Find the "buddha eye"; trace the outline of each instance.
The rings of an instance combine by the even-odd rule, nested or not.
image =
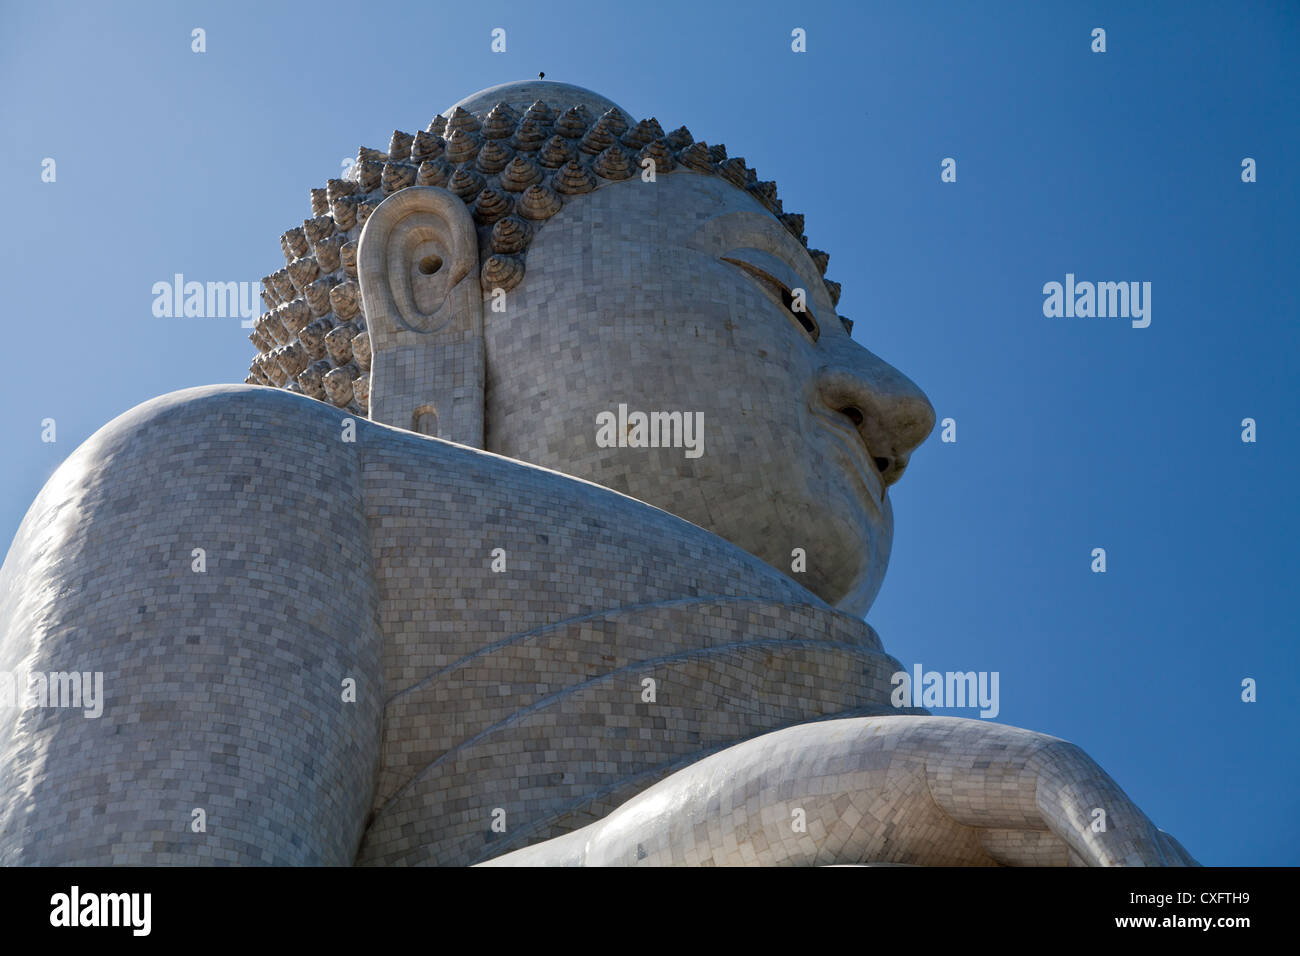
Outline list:
[[[804,329],[810,336],[815,343],[818,339],[820,332],[818,325],[806,308],[804,289],[795,290],[798,295],[782,287],[780,290],[783,304],[791,315]]]
[[[792,320],[797,323],[804,332],[814,342],[818,342],[820,330],[815,318],[808,308],[806,291],[801,287],[791,288],[768,271],[742,259],[728,255],[720,258],[724,261],[736,266],[752,279],[774,299],[780,302]]]

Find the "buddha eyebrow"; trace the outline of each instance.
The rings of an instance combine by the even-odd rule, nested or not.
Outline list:
[[[688,247],[722,258],[735,254],[735,258],[746,258],[744,249],[755,249],[778,260],[800,279],[798,286],[808,290],[810,300],[821,281],[816,271],[816,266],[807,255],[797,255],[801,248],[779,221],[767,216],[747,211],[739,210],[712,217],[699,225],[687,240]],[[774,234],[782,238],[773,240]],[[774,226],[779,232],[773,233]]]

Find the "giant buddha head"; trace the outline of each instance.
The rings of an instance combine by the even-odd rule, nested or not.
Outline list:
[[[840,286],[824,278],[828,254],[808,247],[801,216],[784,211],[774,183],[761,181],[744,160],[697,139],[683,127],[666,134],[656,119],[639,120],[588,89],[531,80],[489,88],[460,101],[415,135],[395,131],[387,152],[363,148],[346,176],[311,192],[313,216],[281,237],[286,266],[264,279],[267,313],[256,321],[252,339],[259,350],[247,382],[286,388],[391,425],[474,446],[614,489],[698,524],[773,565],[844,611],[864,615],[881,585],[890,550],[894,522],[888,492],[934,424],[932,405],[909,379],[851,338],[851,323],[836,313]],[[693,448],[670,439],[702,420]],[[659,425],[638,436],[638,413]],[[617,421],[617,442],[599,423]]]

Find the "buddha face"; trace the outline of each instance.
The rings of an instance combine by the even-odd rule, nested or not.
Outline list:
[[[608,185],[568,205],[542,228],[527,253],[526,278],[507,295],[501,312],[484,305],[486,376],[485,444],[488,450],[598,483],[668,511],[718,534],[786,573],[825,600],[852,614],[865,614],[881,585],[892,542],[892,513],[887,488],[901,476],[909,454],[933,428],[934,411],[922,392],[902,374],[853,341],[841,323],[810,254],[757,200],[718,177],[678,170],[649,184],[637,178]],[[671,429],[675,421],[703,425],[699,435]]]

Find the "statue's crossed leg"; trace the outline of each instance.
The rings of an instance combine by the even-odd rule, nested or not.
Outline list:
[[[889,716],[833,720],[796,726],[744,742],[687,767],[630,800],[606,818],[570,834],[497,858],[487,865],[698,865],[879,863],[1057,865],[1196,865],[1176,840],[1156,828],[1110,777],[1079,748],[1058,738],[975,720],[921,716]]]

